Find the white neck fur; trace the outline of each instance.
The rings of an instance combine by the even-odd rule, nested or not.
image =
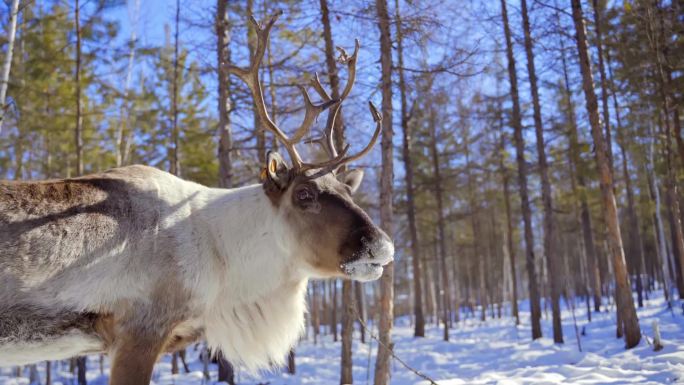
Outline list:
[[[213,349],[220,349],[230,362],[243,364],[249,371],[254,371],[283,363],[288,352],[298,340],[304,330],[305,298],[307,279],[302,259],[297,250],[296,239],[281,214],[265,194],[261,185],[254,185],[232,190],[211,190],[198,216],[209,228],[205,229],[212,239],[205,239],[209,244],[206,250],[214,262],[206,264],[212,269],[204,272],[211,278],[205,283],[198,283],[208,300],[204,305],[203,321],[207,340]]]

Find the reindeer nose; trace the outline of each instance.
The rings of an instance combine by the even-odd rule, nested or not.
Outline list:
[[[379,264],[383,266],[393,261],[394,257],[394,246],[393,242],[389,236],[382,231],[381,230],[369,245],[369,251],[371,258]]]

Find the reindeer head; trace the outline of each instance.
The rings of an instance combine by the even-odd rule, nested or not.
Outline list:
[[[287,151],[292,164],[288,165],[282,156],[275,152],[270,152],[261,175],[265,193],[296,235],[302,255],[314,276],[322,278],[333,277],[349,277],[357,280],[366,281],[380,278],[384,266],[393,260],[394,248],[391,240],[352,199],[363,178],[362,170],[345,170],[345,165],[367,154],[376,142],[381,130],[381,116],[373,104],[369,102],[370,111],[376,126],[372,139],[362,151],[348,156],[349,145],[344,146],[338,153],[333,134],[336,118],[341,106],[353,87],[359,44],[357,39],[354,52],[351,56],[344,49],[337,47],[341,54],[338,61],[347,65],[349,73],[347,83],[339,98],[333,99],[322,86],[317,74],[310,84],[317,91],[323,102],[314,105],[305,88],[300,86],[305,103],[305,115],[302,123],[292,136],[286,135],[270,117],[266,108],[258,72],[271,29],[280,13],[277,13],[263,27],[252,16],[251,20],[257,33],[257,49],[248,67],[227,66],[228,72],[238,76],[250,89],[257,112],[265,128],[272,132]],[[323,136],[309,141],[320,144],[329,156],[328,160],[316,163],[304,162],[295,147],[308,133],[319,115],[326,110],[330,110]]]

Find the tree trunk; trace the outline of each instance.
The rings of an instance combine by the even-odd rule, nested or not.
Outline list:
[[[544,234],[544,251],[546,255],[550,289],[552,309],[553,335],[555,343],[563,343],[563,337],[560,307],[560,297],[563,284],[563,276],[557,248],[555,244],[555,225],[553,217],[553,208],[551,184],[549,179],[541,112],[534,59],[530,26],[526,0],[522,0],[521,5],[524,35],[524,42],[527,60],[527,66],[533,103],[533,115],[536,135],[539,169],[542,191]]]
[[[10,7],[9,26],[9,30],[7,51],[5,56],[4,61],[0,75],[0,133],[2,130],[2,126],[7,106],[5,106],[6,98],[6,93],[8,88],[13,52],[14,43],[16,31],[16,27],[18,15],[18,10],[19,0],[13,0]]]
[[[473,254],[478,270],[477,275],[479,304],[481,308],[480,316],[481,322],[486,320],[487,294],[485,278],[486,269],[485,264],[486,253],[482,253],[480,246],[480,237],[481,235],[479,217],[479,205],[476,196],[475,181],[472,174],[472,166],[470,160],[470,149],[469,144],[470,134],[466,125],[462,133],[464,140],[465,169],[468,193],[468,203],[471,211],[470,216],[470,221],[473,238]]]
[[[87,357],[83,356],[77,358],[76,362],[77,370],[77,381],[78,385],[87,385],[86,372],[87,374]]]
[[[601,131],[597,100],[595,94],[587,44],[586,35],[580,0],[572,0],[572,11],[576,34],[577,47],[583,81],[583,86],[595,149],[595,155],[597,167],[599,171],[604,213],[607,226],[607,236],[608,250],[612,258],[615,281],[615,290],[617,309],[624,328],[626,348],[631,348],[639,343],[641,336],[639,324],[631,293],[631,288],[625,262],[624,252],[613,186],[613,179],[610,168],[606,143]]]
[[[502,106],[498,106],[501,114],[499,132],[500,137],[499,158],[499,170],[501,175],[503,188],[505,210],[506,212],[506,236],[507,240],[506,244],[508,255],[510,262],[510,269],[512,292],[511,305],[512,303],[512,314],[516,321],[516,325],[520,324],[518,305],[517,283],[516,264],[516,248],[514,242],[514,230],[512,214],[510,191],[510,177],[506,166],[504,157],[505,151],[505,140],[503,114]]]
[[[596,36],[596,43],[600,81],[601,90],[602,110],[604,127],[606,144],[608,159],[611,172],[614,176],[612,145],[612,139],[608,101],[608,92],[606,72],[604,61],[602,37],[602,32],[601,9],[598,0],[592,0],[592,4],[594,13],[594,24]]]
[[[381,226],[389,236],[393,235],[393,209],[392,205],[393,187],[393,148],[392,105],[392,44],[390,32],[390,21],[386,0],[375,0],[380,36],[381,67],[382,71],[381,79],[382,101],[382,139],[381,144],[382,154],[380,186],[380,208]],[[393,263],[389,263],[385,268],[380,281],[380,288],[381,292],[378,349],[376,361],[374,381],[374,385],[385,385],[390,383],[390,361],[392,345],[391,333],[394,316],[393,304],[394,294],[394,272]]]
[[[330,291],[331,293],[331,319],[330,326],[332,330],[334,343],[338,341],[337,317],[337,309],[338,305],[337,294],[338,289],[337,280],[332,280],[332,287]]]
[[[172,111],[171,144],[169,154],[169,173],[179,176],[179,164],[178,153],[179,137],[178,118],[179,114],[178,103],[178,96],[179,92],[178,88],[179,76],[178,72],[179,68],[179,34],[180,12],[180,0],[176,0],[175,24],[174,45],[173,71],[172,88]]]
[[[659,259],[659,265],[663,281],[663,289],[665,298],[668,303],[668,307],[672,307],[669,299],[670,293],[669,289],[676,278],[673,274],[672,270],[668,268],[669,254],[667,249],[663,223],[660,193],[658,187],[659,181],[655,173],[654,150],[656,137],[652,125],[649,125],[649,137],[651,138],[649,142],[647,156],[648,162],[646,166],[647,177],[649,185],[649,190],[651,197],[655,204],[654,217],[654,225],[655,235]]]
[[[640,225],[634,201],[634,194],[628,167],[626,144],[626,139],[621,119],[620,111],[614,84],[609,50],[606,50],[606,65],[608,69],[609,78],[604,83],[602,80],[602,87],[609,84],[610,90],[611,91],[617,126],[618,143],[622,160],[622,168],[628,205],[629,231],[629,238],[631,242],[632,261],[635,271],[636,287],[638,298],[638,306],[643,308],[643,294],[642,273],[645,269],[643,247],[643,242],[641,236]],[[609,90],[604,90],[603,93],[607,94]],[[594,1],[595,13],[597,5]],[[603,114],[606,116],[607,112]]]
[[[446,259],[447,259],[444,211],[442,179],[440,165],[439,155],[437,145],[437,121],[435,109],[430,107],[429,116],[430,150],[431,154],[433,171],[434,189],[435,198],[437,203],[437,218],[439,251],[441,279],[441,295],[443,330],[443,337],[444,341],[449,341],[449,326],[451,301],[449,276]]]
[[[320,333],[320,313],[318,295],[319,297],[318,288],[318,282],[311,282],[312,296],[311,295],[312,301],[311,320],[313,331],[314,346],[318,341],[318,336]]]
[[[342,283],[342,307],[343,307],[341,336],[342,340],[341,353],[341,375],[340,380],[341,384],[349,384],[353,383],[352,370],[352,344],[353,328],[355,316],[355,308],[353,292],[353,283],[345,279]],[[331,89],[331,96],[335,101],[340,98],[338,73],[334,53],[334,45],[329,17],[329,12],[327,0],[320,0],[321,20],[323,26],[325,46],[325,55],[329,81]],[[345,143],[342,111],[338,110],[335,121],[334,134],[334,144],[338,152],[345,147]],[[334,114],[329,114],[329,119],[333,118]]]
[[[75,0],[75,9],[74,13],[76,41],[75,81],[75,97],[76,101],[75,128],[74,135],[76,150],[76,175],[81,176],[84,170],[83,163],[83,149],[82,126],[81,99],[81,55],[81,38],[80,15],[80,0]]]
[[[341,348],[341,368],[340,383],[341,385],[353,383],[352,369],[352,340],[354,317],[354,306],[352,281],[347,279],[343,279],[342,286],[343,308],[341,337],[342,341]]]
[[[587,267],[590,287],[593,295],[594,311],[600,311],[601,301],[601,280],[598,261],[598,257],[595,246],[593,231],[587,196],[587,186],[584,175],[585,169],[583,161],[580,155],[580,147],[578,137],[578,131],[575,114],[575,106],[572,98],[573,94],[570,88],[569,78],[563,38],[561,36],[560,43],[562,54],[561,58],[564,78],[564,85],[565,97],[567,101],[567,117],[569,125],[569,131],[568,133],[570,161],[575,171],[579,188],[577,196],[580,206],[580,217],[584,248],[588,266]],[[556,12],[556,16],[560,25],[560,15]]]
[[[358,312],[359,321],[360,337],[362,343],[366,343],[366,331],[364,325],[366,324],[367,316],[367,311],[366,306],[364,286],[361,282],[354,282],[354,289],[356,297],[356,308]]]
[[[230,89],[230,77],[227,70],[227,65],[231,59],[230,43],[231,37],[231,27],[229,23],[227,12],[228,0],[217,0],[217,11],[215,24],[217,39],[217,61],[218,83],[218,99],[219,125],[218,129],[219,135],[218,157],[219,165],[219,172],[218,181],[219,187],[228,188],[233,187],[232,142],[232,133],[230,117],[231,106]]]
[[[401,123],[403,135],[402,150],[402,155],[405,171],[405,177],[407,200],[407,212],[412,258],[412,275],[414,296],[413,309],[415,319],[414,330],[414,337],[425,337],[425,322],[423,310],[423,296],[422,292],[421,255],[416,222],[415,195],[413,177],[413,160],[411,156],[412,141],[411,130],[409,126],[409,121],[405,79],[403,68],[403,36],[399,1],[395,0],[397,43],[399,86],[401,98]]]
[[[525,149],[518,91],[516,67],[505,0],[501,0],[502,14],[506,44],[506,49],[508,61],[508,69],[513,107],[512,111],[511,124],[514,129],[514,138],[516,149],[516,156],[518,167],[518,181],[521,200],[521,208],[524,224],[524,232],[526,256],[526,266],[528,274],[529,295],[531,312],[532,338],[536,339],[542,337],[540,321],[541,314],[539,292],[537,281],[534,250],[534,236],[532,230],[532,223],[530,206],[527,183],[527,166],[524,153]]]

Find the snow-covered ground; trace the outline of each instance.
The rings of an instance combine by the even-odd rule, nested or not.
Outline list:
[[[426,338],[414,339],[407,319],[400,319],[394,329],[395,353],[410,366],[434,379],[441,385],[472,384],[674,384],[684,384],[684,319],[680,302],[671,313],[660,296],[646,302],[646,306],[638,312],[644,338],[638,347],[625,351],[623,341],[615,338],[614,313],[594,313],[592,323],[587,323],[585,308],[577,309],[576,314],[580,333],[583,328],[586,335],[580,336],[582,352],[578,351],[572,314],[569,310],[563,312],[565,345],[556,345],[547,337],[531,342],[528,313],[523,313],[522,326],[515,327],[511,318],[493,319],[483,323],[473,318],[463,320],[452,329],[450,342],[442,342],[442,330],[434,325],[428,327]],[[323,337],[315,346],[311,340],[301,342],[296,351],[297,375],[290,376],[279,369],[256,378],[239,371],[236,379],[239,384],[339,384],[339,343],[334,343],[331,338]],[[169,356],[156,365],[152,383],[160,385],[174,384],[179,385],[204,384],[202,377],[202,365],[191,346],[188,351],[192,373],[171,376]],[[355,338],[353,350],[353,373],[355,384],[372,383],[376,343],[362,344]],[[423,380],[394,360],[391,384],[428,384]],[[97,357],[90,357],[88,377],[90,384],[107,384],[108,363],[105,358],[105,374],[101,376]],[[653,335],[652,326],[654,320],[658,320],[665,348],[655,353],[649,343]],[[10,369],[1,369],[0,374],[0,385],[29,384],[27,379],[14,379]],[[53,384],[74,384],[66,368],[59,368],[53,376]],[[550,320],[543,319],[544,336],[551,336]],[[216,365],[211,365],[212,384],[216,378]],[[44,379],[43,364],[39,376]]]

